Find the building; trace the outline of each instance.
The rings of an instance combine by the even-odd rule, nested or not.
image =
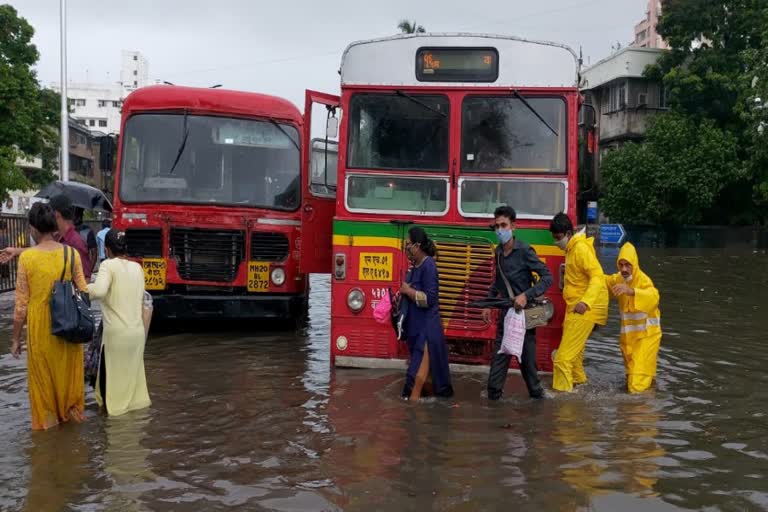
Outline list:
[[[669,45],[663,40],[656,30],[657,25],[662,13],[662,0],[649,0],[645,17],[642,21],[635,25],[634,32],[635,34],[632,46],[640,48],[669,49]]]
[[[137,51],[123,51],[120,78],[120,82],[110,83],[68,83],[68,89],[67,93],[69,105],[74,118],[81,121],[89,130],[113,134],[119,134],[122,102],[127,95],[138,88],[149,85],[149,66],[147,60]],[[54,90],[60,91],[60,84],[56,83],[51,85]]]
[[[592,170],[592,175],[596,184],[600,183],[600,161],[605,154],[627,142],[641,140],[651,117],[666,109],[666,94],[662,83],[650,80],[643,75],[644,71],[647,66],[655,63],[665,50],[634,47],[627,47],[615,53],[583,71],[582,89],[587,107],[583,110],[583,120],[593,119],[595,127],[596,151],[583,165]]]

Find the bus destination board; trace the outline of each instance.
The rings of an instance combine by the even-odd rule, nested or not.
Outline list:
[[[416,60],[416,73],[418,81],[433,82],[494,82],[498,76],[498,51],[493,48],[421,48],[417,51]]]

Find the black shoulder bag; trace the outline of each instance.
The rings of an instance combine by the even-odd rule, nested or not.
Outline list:
[[[80,292],[74,284],[75,258],[74,249],[64,245],[64,266],[60,280],[55,281],[50,301],[52,334],[72,343],[89,343],[93,340],[95,322],[90,307],[90,301],[87,295]],[[65,280],[68,264],[70,269],[70,278]]]

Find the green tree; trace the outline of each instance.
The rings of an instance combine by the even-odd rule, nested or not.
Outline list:
[[[397,28],[404,34],[425,33],[426,31],[424,27],[420,25],[417,25],[416,21],[411,22],[404,19],[399,22]]]
[[[716,126],[712,120],[697,122],[688,116],[674,113],[667,113],[653,117],[643,144],[632,143],[605,155],[601,169],[603,182],[601,204],[603,211],[615,221],[634,224],[659,224],[668,225],[695,224],[703,221],[718,222],[708,216],[722,192],[741,178],[743,172],[737,157],[737,140]]]
[[[711,123],[737,140],[736,162],[746,171],[740,179],[723,188],[711,211],[705,217],[718,218],[720,222],[744,222],[765,221],[768,217],[766,209],[759,204],[761,190],[768,190],[768,176],[764,162],[753,156],[761,148],[756,146],[750,100],[752,75],[749,71],[751,60],[768,44],[768,12],[763,3],[749,0],[664,0],[662,17],[658,26],[659,32],[671,46],[671,51],[663,55],[655,65],[645,71],[649,78],[662,80],[666,88],[668,104],[675,113],[689,117],[693,123]],[[685,140],[673,141],[681,149]]]
[[[37,49],[31,42],[34,32],[30,24],[9,5],[0,5],[0,196],[5,196],[10,189],[27,189],[34,185],[45,183],[53,179],[52,171],[54,166],[59,115],[57,109],[59,95],[52,91],[41,89],[33,69],[39,57]],[[42,156],[46,161],[44,171],[28,177],[15,165],[17,158],[27,156]]]

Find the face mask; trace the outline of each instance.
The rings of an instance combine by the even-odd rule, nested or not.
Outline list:
[[[499,229],[495,231],[499,242],[503,245],[509,242],[512,238],[513,233],[511,229]]]
[[[555,241],[555,243],[560,249],[565,250],[569,241],[569,237],[565,236],[559,240]]]

